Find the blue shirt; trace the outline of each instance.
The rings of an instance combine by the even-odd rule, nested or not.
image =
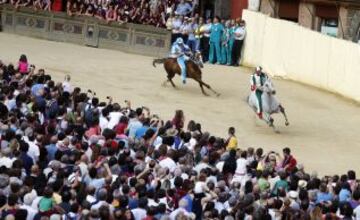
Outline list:
[[[211,29],[210,38],[210,42],[220,42],[222,34],[224,30],[224,28],[222,24],[220,23],[215,23],[217,24],[212,24]]]
[[[134,136],[135,138],[135,134],[138,129],[142,127],[142,123],[141,122],[137,120],[132,120],[134,121],[130,121],[128,128],[129,132],[129,135],[128,136],[133,138]]]
[[[138,128],[135,133],[135,138],[138,139],[142,138],[145,134],[146,132],[149,128],[148,126],[143,126],[139,128]]]
[[[48,155],[48,159],[49,161],[54,160],[56,151],[57,151],[57,147],[56,144],[50,144],[46,146],[46,148]]]
[[[345,189],[341,189],[340,193],[339,194],[339,201],[341,202],[345,202],[350,201],[351,197],[351,192],[349,190]]]
[[[31,168],[32,167],[34,163],[32,158],[26,153],[22,152],[19,157],[19,159],[23,162],[23,166],[26,171],[26,172],[29,176]]]
[[[192,197],[188,194],[187,194],[181,199],[185,199],[187,201],[187,205],[188,206],[184,207],[188,212],[192,212],[193,201]]]
[[[317,198],[316,203],[318,204],[325,201],[332,201],[333,199],[333,197],[331,193],[318,192],[317,194]]]
[[[189,23],[191,24],[187,24],[184,29],[188,32],[188,40],[196,40],[195,35],[194,33],[198,26],[196,23]]]
[[[178,149],[181,143],[181,138],[179,136],[175,136],[174,139],[174,145],[175,149]]]
[[[41,108],[45,109],[46,107],[46,100],[41,96],[36,96],[35,98],[35,102],[39,108]]]
[[[139,139],[143,137],[145,134],[147,130],[151,129],[155,131],[156,131],[156,128],[146,126],[142,126],[142,127],[138,129],[135,133],[135,138]]]
[[[192,11],[192,8],[190,4],[185,2],[186,3],[180,4],[178,5],[176,11],[174,12],[180,15],[183,15],[184,16],[188,14]]]
[[[88,183],[89,186],[93,186],[94,188],[98,190],[102,188],[105,184],[105,178],[101,178],[97,179],[96,178],[94,179],[90,179]]]
[[[129,200],[128,205],[129,209],[134,209],[138,207],[138,200],[137,199],[129,198]]]
[[[33,96],[37,96],[38,94],[36,93],[40,92],[38,91],[44,88],[44,84],[36,84],[32,86],[31,89],[31,93]]]
[[[176,43],[178,42],[174,42],[171,49],[171,57],[179,57],[185,54],[185,52],[189,51],[191,49],[186,45],[184,44],[180,45]]]

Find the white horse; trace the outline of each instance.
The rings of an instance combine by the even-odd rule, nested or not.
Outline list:
[[[285,125],[288,126],[289,124],[287,116],[284,108],[280,103],[275,97],[276,91],[270,78],[268,76],[264,84],[261,89],[263,91],[261,99],[262,99],[263,119],[268,125],[274,129],[275,129],[274,123],[274,119],[271,116],[272,114],[281,112],[285,119]],[[251,108],[256,112],[257,110],[257,98],[254,90],[248,97],[248,103]]]

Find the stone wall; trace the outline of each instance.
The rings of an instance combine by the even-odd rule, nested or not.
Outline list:
[[[315,7],[314,4],[305,3],[301,2],[299,6],[299,17],[298,21],[300,25],[307,28],[312,29],[314,28]]]
[[[92,17],[71,17],[64,13],[53,13],[42,11],[35,12],[31,9],[27,8],[21,8],[16,10],[11,6],[6,5],[0,7],[2,31],[17,34],[44,39],[49,40],[73,43],[83,45],[95,47],[113,49],[139,54],[160,57],[166,55],[169,50],[171,33],[165,29],[156,28],[152,26],[132,24],[107,23]]]
[[[360,35],[359,37],[360,19],[360,10],[356,10],[343,7],[341,7],[339,13],[339,33],[338,37],[341,38],[352,41],[357,42],[358,42]],[[340,25],[342,25],[342,29]]]
[[[338,38],[344,39],[348,39],[348,35],[347,33],[349,28],[348,13],[348,9],[343,7],[340,7],[339,10],[338,27]]]
[[[360,10],[356,10],[350,9],[348,11],[348,18],[347,16],[348,24],[348,28],[346,34],[347,39],[352,41],[357,42],[360,40],[360,32],[359,34],[360,28]]]
[[[277,17],[277,1],[273,0],[262,0],[260,6],[260,10],[262,13],[272,17]]]

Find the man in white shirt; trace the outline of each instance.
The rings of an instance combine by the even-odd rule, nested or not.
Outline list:
[[[242,183],[245,176],[246,176],[247,172],[247,170],[248,162],[246,158],[247,154],[245,150],[244,152],[242,152],[240,157],[236,162],[237,165],[236,166],[235,174],[234,174],[232,182],[237,182]]]
[[[360,220],[360,205],[358,205],[353,211],[354,215],[356,220]]]
[[[27,128],[25,131],[25,137],[24,135],[23,139],[27,144],[28,142],[29,148],[27,154],[32,158],[34,163],[36,163],[37,162],[40,155],[39,147],[36,145],[35,140],[34,134],[32,128]]]
[[[146,211],[147,203],[147,199],[145,198],[140,198],[138,202],[138,208],[132,209],[131,212],[133,213],[135,220],[141,220],[146,217],[147,213]]]
[[[211,18],[209,18],[206,20],[206,24],[203,24],[200,29],[201,33],[203,33],[203,38],[201,38],[200,47],[202,49],[202,53],[203,61],[204,63],[208,61],[209,55],[209,44],[211,29],[212,25],[212,21]]]
[[[163,159],[159,162],[159,165],[163,168],[168,168],[170,172],[173,172],[176,168],[177,166],[174,160],[168,157],[167,157]]]
[[[169,216],[171,220],[175,220],[178,215],[181,214],[186,216],[187,217],[193,218],[194,217],[192,213],[188,212],[185,208],[187,205],[187,200],[183,199],[182,198],[179,202],[179,207],[173,211],[171,212],[170,216]]]
[[[243,44],[244,39],[246,34],[245,23],[245,22],[246,21],[237,19],[236,23],[238,24],[235,26],[234,35],[234,39],[235,39],[232,50],[232,65],[235,66],[239,66],[241,57],[241,52]]]
[[[109,112],[108,108],[104,108],[101,110],[101,114],[99,118],[99,124],[101,131],[104,131],[104,129],[108,128],[109,120],[108,121]]]
[[[142,123],[140,122],[138,117],[140,116],[136,115],[134,118],[130,119],[128,127],[129,135],[129,137],[134,138],[135,136],[136,131],[140,128],[142,127]],[[132,113],[135,114],[137,113]]]
[[[106,189],[104,188],[103,188],[99,190],[98,195],[98,202],[94,202],[96,203],[91,206],[91,209],[96,209],[98,210],[101,206],[105,205],[109,207],[110,211],[110,213],[113,213],[114,209],[114,207],[110,204],[106,202],[107,198],[107,193],[108,193]]]
[[[207,156],[203,157],[202,161],[193,168],[193,170],[194,170],[198,173],[200,173],[200,171],[207,168],[211,168],[209,164],[209,160]]]
[[[0,158],[0,167],[3,166],[8,167],[6,168],[11,168],[13,163],[16,159],[17,158],[10,158],[11,153],[11,149],[8,147],[6,148],[5,148],[1,150],[1,154],[2,156]]]
[[[34,219],[35,216],[38,212],[39,211],[31,206],[31,205],[33,201],[36,196],[37,195],[35,195],[31,193],[27,193],[24,197],[24,204],[20,206],[20,209],[22,209],[26,210],[28,214],[26,220],[30,220]]]
[[[174,172],[177,167],[177,166],[174,160],[170,157],[169,158],[168,151],[168,146],[164,144],[162,144],[159,148],[160,156],[160,160],[159,165],[160,167],[169,169],[170,172]]]
[[[65,78],[64,82],[62,83],[63,91],[66,92],[67,92],[71,94],[73,92],[73,88],[71,84],[70,83],[70,79],[71,79],[70,75],[66,75]]]
[[[120,119],[123,115],[121,112],[121,108],[120,107],[116,102],[113,106],[113,111],[109,113],[109,119],[108,128],[111,129],[112,129],[119,123]]]

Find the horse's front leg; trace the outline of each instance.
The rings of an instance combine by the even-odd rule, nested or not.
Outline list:
[[[275,133],[280,133],[280,132],[274,124],[274,120],[271,116],[271,113],[267,114],[265,114],[264,120],[266,121],[270,128],[271,127]]]
[[[279,105],[280,112],[281,112],[285,119],[285,125],[288,126],[289,124],[289,123],[284,107],[281,105]]]
[[[209,96],[205,91],[203,87],[203,85],[200,81],[199,84],[199,85],[203,94],[203,95],[208,96]]]
[[[217,96],[220,96],[220,93],[217,92],[211,88],[211,86],[204,82],[200,79],[196,81],[200,82],[199,83],[203,91],[203,86],[204,86],[211,91]]]
[[[275,121],[271,118],[271,115],[265,112],[262,113],[262,118],[259,119],[265,122],[265,123],[271,127],[273,126],[273,122]],[[255,114],[257,111],[258,110],[255,110]],[[257,117],[258,117],[257,113],[256,116]]]
[[[176,87],[176,86],[172,80],[173,77],[169,76],[168,75],[168,80],[175,89]]]

